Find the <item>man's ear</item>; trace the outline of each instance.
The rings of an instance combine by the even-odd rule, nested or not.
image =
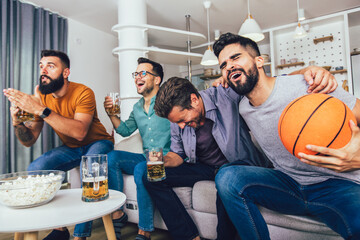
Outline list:
[[[63,74],[64,79],[67,79],[70,74],[70,69],[68,68],[66,68],[64,69],[62,74]]]
[[[256,56],[255,59],[255,61],[257,68],[262,68],[264,64],[264,60],[262,56]]]
[[[161,80],[160,76],[156,76],[155,79],[155,83],[156,85],[160,85],[161,81]]]
[[[197,106],[198,105],[200,101],[199,102],[199,98],[200,97],[196,96],[196,94],[192,93],[190,97],[191,97],[191,103],[192,107]]]

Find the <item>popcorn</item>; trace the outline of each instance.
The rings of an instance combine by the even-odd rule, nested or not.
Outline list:
[[[45,175],[30,175],[11,180],[0,181],[0,201],[5,205],[12,207],[26,207],[30,205],[39,205],[47,202],[51,200],[61,186],[62,180],[62,175],[56,175],[53,173]]]

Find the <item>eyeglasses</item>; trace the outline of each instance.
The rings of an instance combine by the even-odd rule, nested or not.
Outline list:
[[[139,78],[142,78],[146,76],[148,74],[152,75],[153,76],[157,77],[159,75],[156,75],[150,72],[146,71],[142,71],[138,72],[134,72],[132,73],[132,77],[135,78],[139,76],[141,77]]]

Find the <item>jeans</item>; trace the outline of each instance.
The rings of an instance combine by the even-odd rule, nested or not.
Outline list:
[[[145,170],[146,172],[146,159],[144,155],[140,154],[122,151],[117,151],[115,150],[108,153],[108,158],[109,172],[108,176],[109,182],[109,188],[114,190],[123,191],[123,177],[122,172],[130,175],[134,175],[134,179],[137,187],[137,197],[139,213],[139,229],[150,232],[154,230],[153,221],[153,217],[154,209],[152,201],[148,193],[143,184],[142,179],[142,175]]]
[[[175,187],[192,187],[196,182],[204,180],[215,180],[215,174],[218,168],[200,163],[191,164],[189,163],[184,163],[179,166],[172,168],[166,168],[166,179],[158,182],[151,182],[147,181],[146,170],[143,174],[143,182],[151,197],[155,205],[158,209],[171,235],[174,240],[190,240],[200,235],[195,224],[178,197],[172,188]],[[228,235],[234,232],[231,228],[231,222],[227,215],[219,197],[217,199],[218,227],[217,226],[218,234],[226,234],[221,238],[229,240]],[[230,224],[230,230],[228,227]]]
[[[218,192],[224,205],[242,240],[270,239],[267,226],[257,206],[260,205],[266,208],[285,214],[304,216],[309,216],[324,223],[333,230],[338,233],[345,239],[360,239],[360,185],[353,182],[341,179],[329,179],[320,183],[309,185],[301,185],[287,175],[279,171],[271,169],[249,166],[228,166],[220,170],[216,177],[215,181]]]
[[[28,168],[28,171],[39,170],[58,170],[67,171],[75,167],[80,166],[81,158],[82,155],[91,154],[105,154],[113,150],[114,145],[111,141],[107,140],[99,140],[83,147],[71,148],[64,145],[53,149],[45,153],[31,163]],[[91,235],[92,221],[84,223],[78,224],[75,227],[73,237],[88,237]]]

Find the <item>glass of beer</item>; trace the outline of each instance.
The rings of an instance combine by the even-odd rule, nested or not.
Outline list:
[[[104,200],[109,197],[108,186],[107,154],[92,154],[90,155],[86,155],[82,156],[81,166],[82,178],[82,201],[87,202],[95,202]]]
[[[21,109],[14,104],[10,104],[15,108],[18,108],[19,110],[16,115],[17,120],[23,122],[30,121],[34,121],[35,119],[35,118],[34,114],[29,113]]]
[[[120,94],[118,93],[112,92],[107,94],[107,97],[110,97],[112,100],[112,108],[107,108],[105,109],[107,113],[109,116],[116,115],[120,115]]]
[[[165,179],[166,177],[164,164],[163,159],[163,153],[162,148],[153,148],[145,150],[147,163],[147,179],[152,182],[161,181]]]

